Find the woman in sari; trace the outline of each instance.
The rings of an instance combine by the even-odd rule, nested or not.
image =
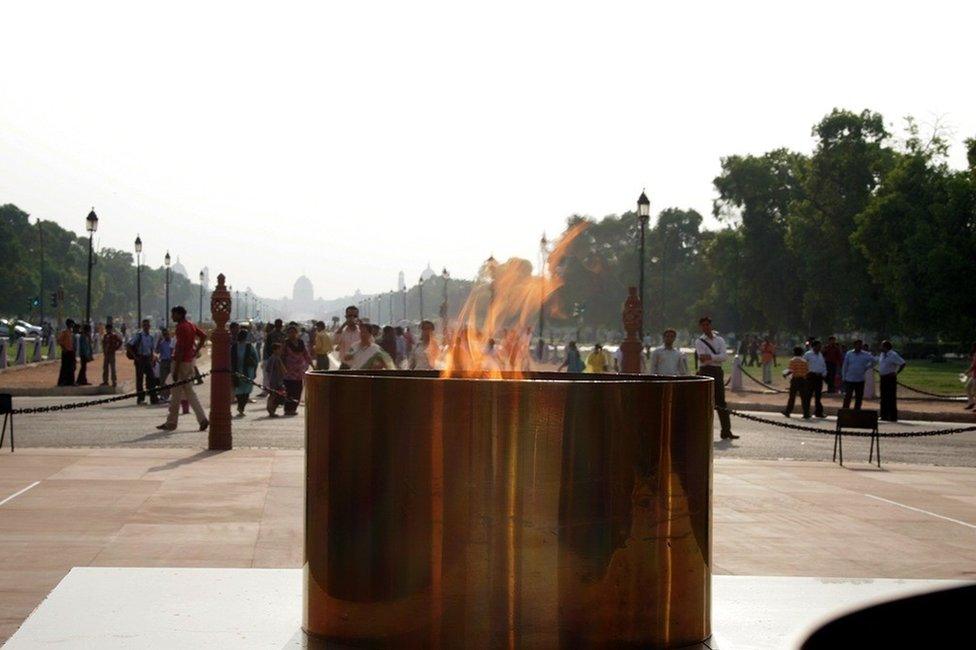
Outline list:
[[[283,344],[282,357],[285,367],[284,382],[287,399],[284,405],[284,415],[289,416],[296,415],[302,392],[304,372],[312,365],[312,360],[305,344],[299,336],[298,326],[290,325],[287,329],[287,337]]]
[[[242,328],[238,332],[236,341],[231,348],[231,365],[233,373],[232,378],[237,405],[238,417],[243,417],[245,413],[245,407],[249,400],[258,364],[258,357],[254,346],[248,342],[248,331]]]
[[[395,370],[396,367],[391,356],[379,345],[373,341],[374,334],[370,325],[360,323],[358,329],[360,336],[360,341],[351,346],[343,361],[351,370]]]

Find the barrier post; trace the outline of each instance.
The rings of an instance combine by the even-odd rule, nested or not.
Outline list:
[[[735,391],[741,391],[743,387],[742,360],[741,356],[737,354],[733,359],[732,364],[732,368],[730,384],[730,390]]]
[[[230,351],[229,333],[226,326],[230,316],[232,304],[230,294],[225,285],[225,276],[219,273],[217,285],[211,295],[211,310],[215,326],[211,334],[211,390],[208,446],[209,450],[232,450]]]
[[[7,367],[8,345],[8,341],[5,337],[0,339],[0,369],[3,369]]]
[[[47,356],[48,360],[53,360],[57,358],[56,338],[53,333],[49,336],[48,347],[48,351]]]
[[[17,347],[15,365],[26,365],[26,348],[24,336],[17,339]]]
[[[864,399],[875,399],[876,395],[875,388],[875,376],[873,370],[869,369],[866,374],[865,378]]]
[[[34,348],[31,361],[35,363],[42,361],[42,349],[43,343],[39,335],[35,340],[34,344]]]
[[[642,343],[637,334],[642,325],[642,306],[635,287],[628,287],[628,296],[623,306],[622,316],[623,324],[626,334],[626,339],[620,344],[622,355],[622,366],[619,370],[623,373],[636,374],[641,373],[641,359]]]

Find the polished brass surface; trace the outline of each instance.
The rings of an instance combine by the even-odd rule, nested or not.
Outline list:
[[[698,643],[710,636],[712,397],[711,378],[527,373],[523,379],[440,379],[436,373],[339,371],[307,374],[306,479],[303,627],[309,634],[343,644],[443,648],[675,646]]]

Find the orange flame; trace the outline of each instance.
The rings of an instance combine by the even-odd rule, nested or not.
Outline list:
[[[448,345],[441,377],[476,377],[500,379],[505,372],[508,377],[519,378],[531,368],[530,348],[534,321],[543,302],[548,300],[563,285],[563,279],[552,270],[557,268],[567,252],[571,243],[590,224],[582,221],[567,230],[557,242],[548,256],[546,266],[538,275],[532,275],[531,265],[527,260],[512,258],[503,264],[491,260],[483,267],[480,276],[459,313],[457,330]]]

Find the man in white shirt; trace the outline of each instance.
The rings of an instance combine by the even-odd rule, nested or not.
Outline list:
[[[684,354],[679,350],[673,347],[676,336],[676,330],[668,328],[663,333],[664,346],[654,349],[651,354],[650,365],[650,375],[688,375],[687,363]]]
[[[359,321],[359,311],[357,307],[351,305],[346,308],[345,313],[346,320],[338,329],[333,337],[336,344],[339,359],[344,361],[352,346],[356,345],[360,342]]]
[[[884,340],[882,344],[882,351],[878,358],[878,371],[880,375],[880,418],[886,421],[897,422],[897,376],[906,366],[905,360],[894,350],[890,341]]]
[[[705,316],[699,319],[699,325],[703,334],[695,342],[696,354],[699,360],[699,368],[698,375],[713,378],[714,399],[721,426],[721,438],[727,440],[737,439],[740,437],[732,433],[729,413],[725,411],[726,405],[724,385],[724,372],[721,364],[727,359],[726,343],[723,338],[713,332],[710,316]]]
[[[808,395],[812,396],[814,400],[814,416],[818,418],[824,418],[825,416],[821,399],[824,382],[827,372],[827,368],[825,359],[821,351],[822,343],[818,340],[812,340],[810,349],[804,353],[803,358],[808,363],[808,372],[806,376]]]

